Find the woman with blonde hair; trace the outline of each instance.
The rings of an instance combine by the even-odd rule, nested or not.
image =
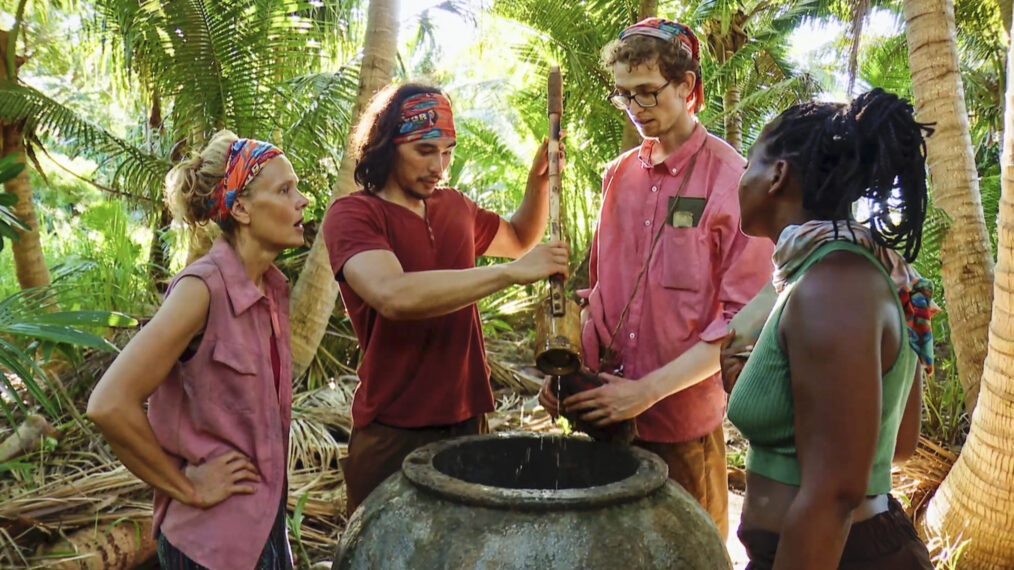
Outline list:
[[[214,220],[224,231],[208,253],[175,276],[156,315],[127,345],[95,387],[86,414],[100,428],[124,466],[155,489],[153,526],[161,565],[166,568],[280,569],[293,567],[285,527],[286,464],[291,405],[291,366],[288,319],[289,286],[273,261],[282,250],[303,245],[302,212],[308,201],[296,188],[298,180],[290,162],[278,147],[223,131],[216,133],[205,148],[172,169],[166,180],[166,198],[177,218],[193,226]]]

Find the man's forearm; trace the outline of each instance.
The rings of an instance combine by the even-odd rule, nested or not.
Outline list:
[[[459,270],[438,270],[403,273],[386,284],[385,301],[377,309],[387,318],[395,320],[408,320],[428,318],[444,315],[468,306],[493,293],[516,283],[516,278],[511,274],[510,263]]]
[[[720,368],[720,344],[700,341],[678,357],[661,368],[650,374],[650,384],[649,388],[657,401],[697,384],[719,372]]]

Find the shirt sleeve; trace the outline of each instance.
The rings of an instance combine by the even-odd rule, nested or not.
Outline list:
[[[770,240],[746,236],[740,229],[740,214],[735,190],[723,194],[722,211],[714,217],[711,229],[714,249],[718,253],[717,272],[714,278],[718,288],[717,299],[719,306],[718,317],[706,326],[699,337],[706,342],[716,342],[728,334],[728,323],[763,287],[771,278],[773,245]]]
[[[328,209],[323,226],[323,237],[327,247],[332,270],[337,280],[343,281],[342,271],[345,264],[349,259],[361,252],[373,250],[394,251],[386,235],[386,223],[381,213],[368,206],[363,199],[354,196],[339,199]]]
[[[462,193],[460,194],[466,203],[474,221],[474,240],[475,256],[479,257],[483,255],[489,247],[499,230],[501,218],[497,213],[482,208],[467,196]]]

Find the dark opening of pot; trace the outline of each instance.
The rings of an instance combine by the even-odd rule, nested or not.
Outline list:
[[[565,437],[548,437],[536,438],[526,437],[482,440],[467,442],[442,450],[433,457],[433,467],[445,475],[471,483],[508,489],[538,489],[542,490],[581,489],[619,482],[634,475],[639,465],[639,460],[625,447],[595,443],[589,440]]]

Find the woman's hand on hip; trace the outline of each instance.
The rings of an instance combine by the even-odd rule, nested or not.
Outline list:
[[[261,481],[259,473],[249,458],[235,450],[206,461],[199,465],[187,465],[183,472],[193,486],[193,493],[189,505],[201,508],[209,508],[220,503],[235,494],[253,494],[256,490],[256,484]]]

